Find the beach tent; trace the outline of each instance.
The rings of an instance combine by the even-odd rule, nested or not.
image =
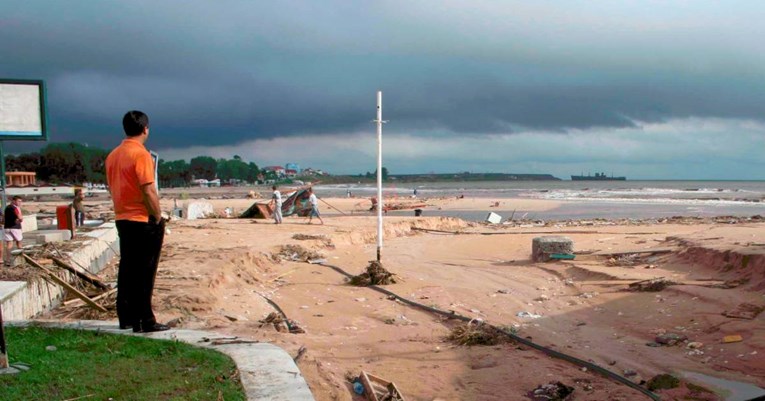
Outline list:
[[[310,212],[311,208],[309,201],[310,194],[307,191],[309,187],[305,187],[288,194],[282,203],[282,216],[285,217],[292,215],[297,215],[303,217],[307,216]],[[243,213],[240,216],[240,218],[270,218],[272,214],[267,202],[260,201],[255,203]]]

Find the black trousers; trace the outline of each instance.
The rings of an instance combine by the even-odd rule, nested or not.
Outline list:
[[[117,312],[119,320],[121,326],[130,325],[134,327],[150,326],[156,323],[151,303],[158,264],[165,231],[164,221],[158,224],[152,222],[146,223],[123,220],[117,220],[116,225],[118,231],[120,247],[120,258],[117,285]]]
[[[84,223],[84,212],[79,211],[75,211],[75,226],[78,227],[82,226]]]

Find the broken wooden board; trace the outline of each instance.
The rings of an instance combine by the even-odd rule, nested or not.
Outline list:
[[[405,399],[394,383],[373,375],[364,371],[362,371],[359,377],[364,387],[364,393],[369,401],[405,401]]]
[[[70,284],[59,277],[54,273],[40,264],[36,261],[27,255],[23,255],[24,258],[28,263],[44,272],[43,277],[48,280],[63,287],[71,292],[76,296],[84,301],[88,305],[102,312],[108,312],[105,308],[92,300],[84,294],[79,291]]]
[[[109,290],[111,287],[96,276],[82,269],[78,269],[66,262],[61,259],[55,257],[51,257],[51,260],[58,266],[74,274],[81,279],[95,286],[104,290]]]

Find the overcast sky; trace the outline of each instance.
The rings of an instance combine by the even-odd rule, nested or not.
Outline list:
[[[130,108],[149,113],[152,128],[148,146],[168,160],[204,155],[230,158],[235,154],[261,165],[283,165],[289,161],[335,173],[357,173],[375,170],[375,91],[383,90],[384,164],[392,173],[479,171],[483,172],[550,173],[562,178],[582,172],[604,171],[633,178],[682,179],[765,179],[765,3],[758,1],[445,1],[202,1],[0,1],[0,78],[45,79],[47,86],[51,142],[71,141],[112,148],[122,139],[121,117]],[[10,153],[34,149],[34,145],[6,142]]]

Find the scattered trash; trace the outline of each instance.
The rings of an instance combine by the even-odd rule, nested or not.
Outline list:
[[[661,334],[655,337],[655,342],[659,344],[669,346],[673,346],[683,341],[687,340],[687,336],[679,334],[671,333],[667,333],[665,334]]]
[[[289,245],[282,245],[277,253],[271,255],[272,260],[277,261],[277,262],[282,260],[299,261],[307,262],[313,260],[321,259],[324,257],[317,252],[306,249],[299,245],[287,244]]]
[[[698,349],[703,347],[703,343],[699,342],[690,342],[686,344],[686,348],[689,349]]]
[[[640,281],[633,283],[629,284],[628,291],[644,292],[656,292],[661,291],[667,287],[676,283],[666,279],[662,277],[663,278],[657,278]]]
[[[404,397],[394,383],[366,372],[362,371],[357,380],[361,386],[362,393],[365,394],[369,401],[405,401]],[[354,383],[354,392],[358,393],[356,385]]]
[[[474,320],[467,323],[460,324],[453,328],[447,339],[459,345],[469,346],[478,345],[495,345],[508,342],[509,338],[505,333],[494,327]]]
[[[540,385],[528,394],[528,397],[536,401],[563,401],[568,400],[574,391],[574,387],[568,386],[558,381],[547,384]]]
[[[542,315],[532,313],[525,311],[521,311],[516,314],[517,317],[526,318],[537,319],[542,317]]]
[[[357,286],[382,285],[392,284],[396,283],[395,279],[393,274],[383,268],[382,264],[378,261],[373,260],[369,262],[366,272],[359,275],[355,276],[350,279],[350,284]]]
[[[260,321],[261,325],[259,326],[262,327],[268,324],[272,324],[278,332],[287,332],[295,334],[305,333],[305,330],[300,327],[294,320],[286,319],[281,315],[275,312],[271,312],[266,318]]]
[[[743,341],[743,337],[740,335],[727,335],[722,338],[722,343],[732,343],[739,342]]]

